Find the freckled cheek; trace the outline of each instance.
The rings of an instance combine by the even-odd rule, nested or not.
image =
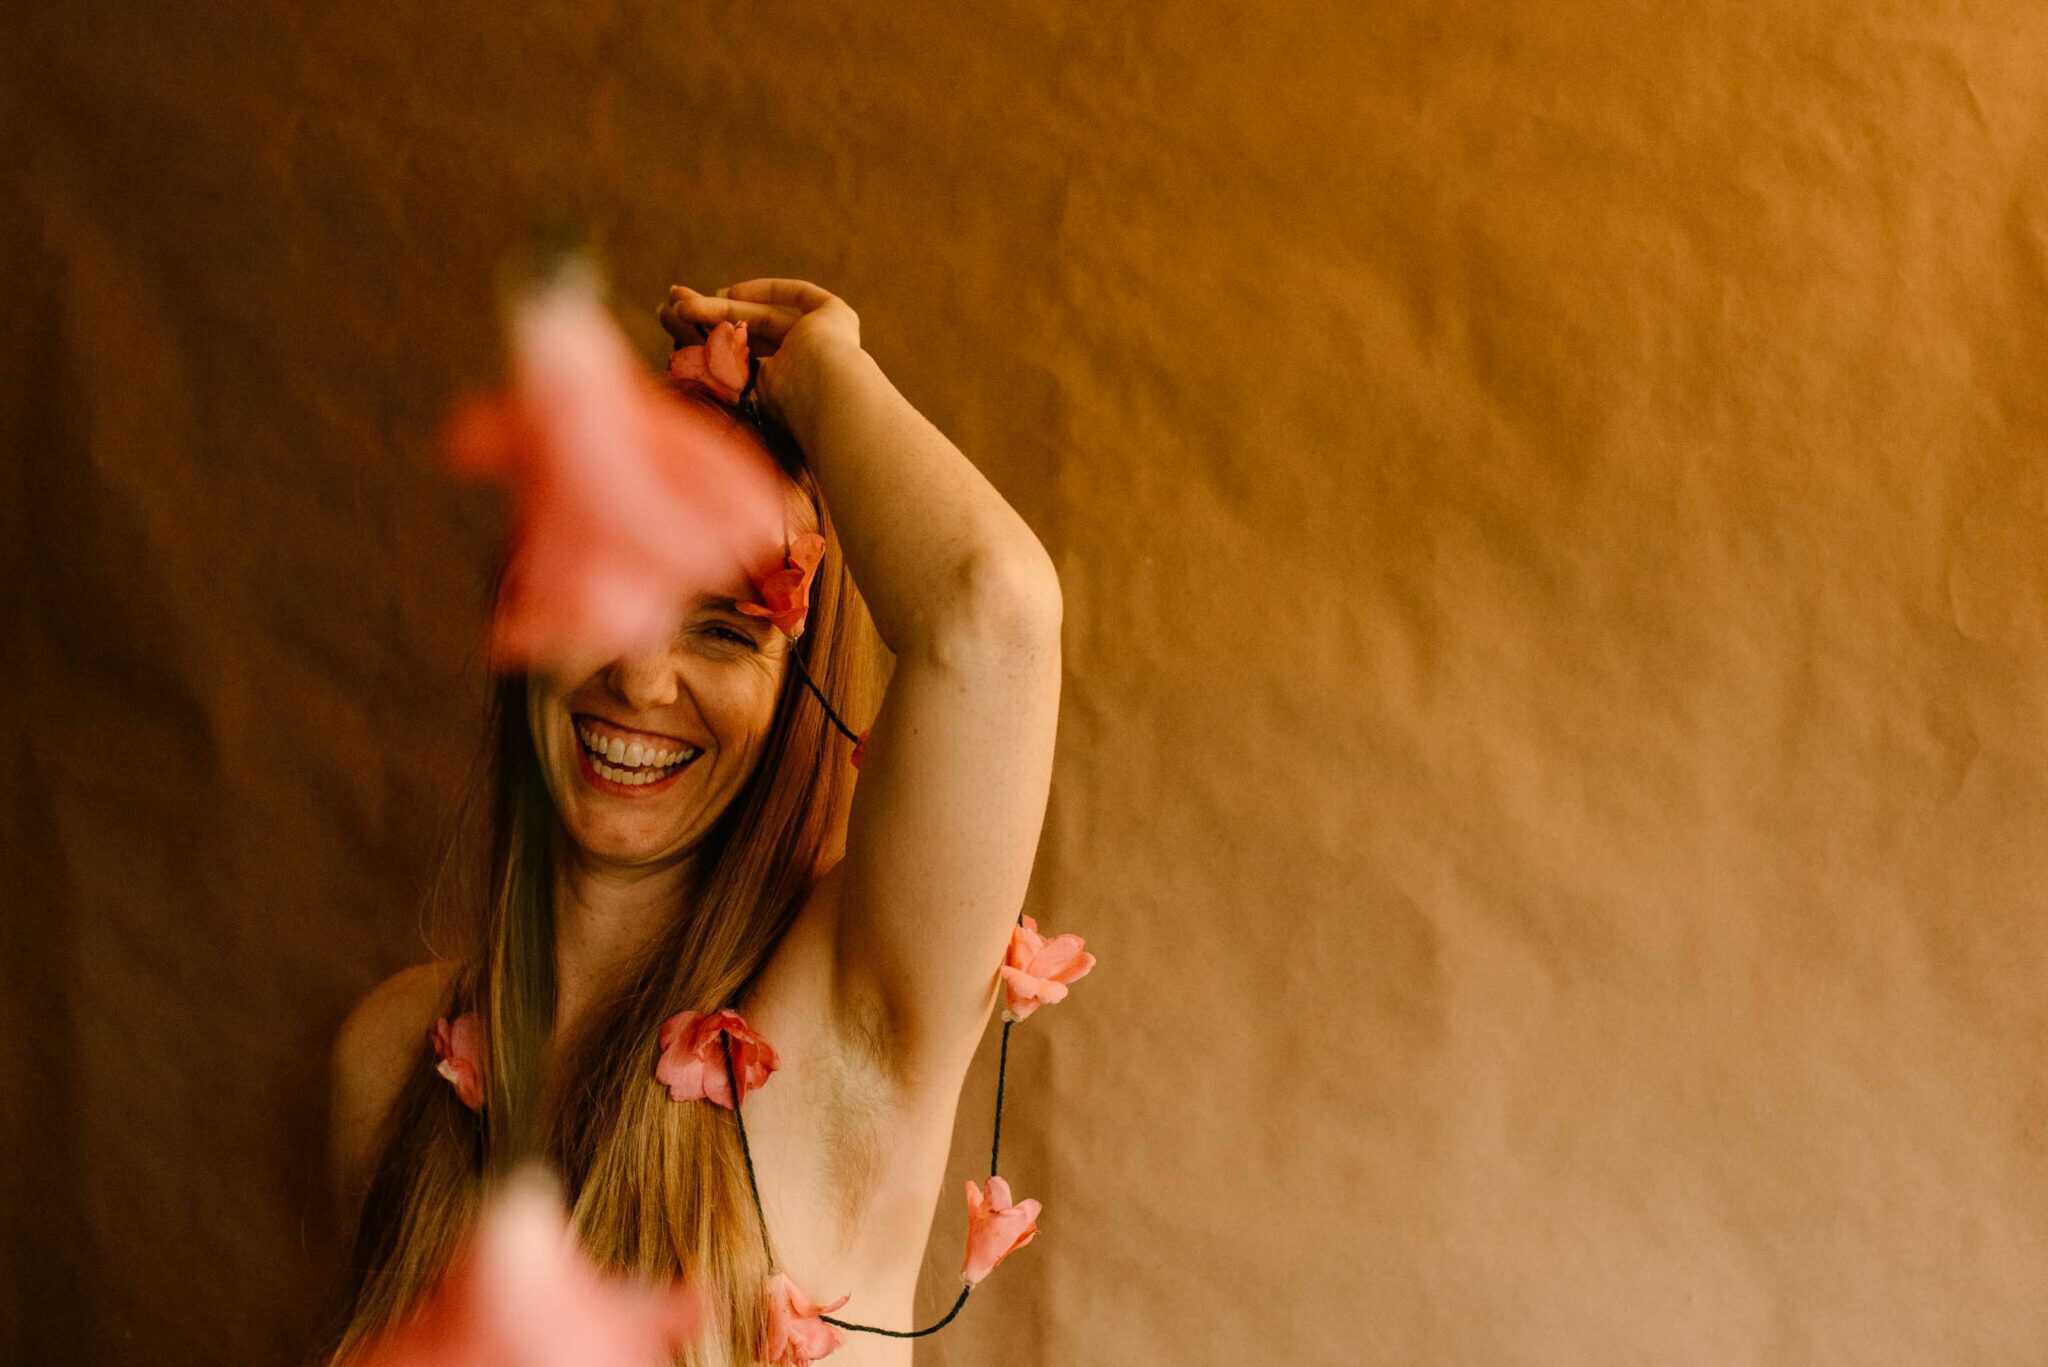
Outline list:
[[[750,751],[763,740],[772,726],[776,689],[776,679],[756,669],[732,669],[720,672],[718,679],[707,681],[695,692],[706,721],[721,746],[729,750]]]

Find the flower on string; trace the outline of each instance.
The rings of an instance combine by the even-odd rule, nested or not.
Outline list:
[[[568,1223],[554,1179],[531,1166],[517,1174],[486,1204],[473,1237],[455,1257],[446,1276],[417,1312],[373,1342],[364,1356],[350,1359],[358,1367],[666,1367],[699,1336],[706,1319],[702,1297],[682,1282],[661,1286],[605,1277],[584,1253]]]
[[[1067,932],[1049,940],[1038,932],[1034,918],[1026,915],[1013,931],[1005,962],[998,970],[1005,983],[1006,1002],[1002,1018],[1007,1022],[1023,1021],[1043,1004],[1056,1003],[1066,998],[1069,984],[1084,976],[1096,964],[1096,956],[1083,950],[1084,938]]]
[[[765,573],[751,576],[759,602],[741,602],[737,606],[744,615],[768,618],[793,641],[802,634],[807,616],[809,591],[813,575],[826,547],[825,537],[813,531],[798,536],[785,551],[776,568]]]
[[[1042,1207],[1035,1198],[1013,1204],[1009,1185],[1002,1177],[992,1175],[982,1187],[969,1180],[965,1185],[969,1219],[967,1250],[962,1270],[962,1281],[972,1287],[988,1275],[1007,1255],[1031,1242],[1038,1230],[1036,1221]]]
[[[758,1089],[779,1064],[775,1052],[768,1042],[749,1028],[737,1011],[723,1009],[713,1012],[682,1011],[662,1024],[659,1039],[661,1053],[655,1071],[656,1079],[667,1086],[673,1101],[706,1100],[732,1110],[748,1091]],[[721,1034],[732,1039],[733,1073],[741,1094],[735,1099],[728,1077]]]
[[[676,349],[669,360],[669,378],[679,389],[698,388],[707,391],[721,403],[729,406],[738,404],[749,375],[749,354],[746,337],[746,324],[722,321],[713,327],[705,342]]]
[[[862,731],[859,736],[851,755],[851,762],[854,768],[859,769],[864,759],[868,740],[871,731]]]
[[[818,1317],[836,1311],[850,1299],[850,1292],[828,1304],[814,1304],[786,1273],[777,1271],[768,1284],[769,1321],[760,1352],[763,1361],[775,1367],[800,1367],[835,1351],[843,1345],[846,1337],[839,1327],[824,1322]]]
[[[491,662],[500,669],[543,666],[586,653],[604,657],[669,639],[691,594],[729,581],[735,569],[757,563],[767,548],[784,540],[784,481],[771,455],[710,405],[680,401],[645,373],[587,280],[573,272],[520,300],[510,319],[513,383],[507,392],[459,405],[442,430],[444,457],[455,474],[506,485],[512,505],[511,553],[490,644]],[[729,374],[733,348],[744,358],[744,330],[728,327],[704,362],[707,384]]]
[[[480,1109],[484,1096],[484,1052],[481,1026],[477,1014],[471,1010],[451,1020],[445,1018],[438,1021],[430,1033],[431,1045],[439,1061],[436,1068],[437,1073],[452,1084],[463,1103],[473,1110]]]

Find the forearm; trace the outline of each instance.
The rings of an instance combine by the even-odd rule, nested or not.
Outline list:
[[[834,352],[810,387],[806,410],[790,414],[792,428],[824,492],[844,554],[886,644],[899,655],[963,624],[963,611],[987,610],[993,600],[1003,611],[1057,616],[1057,585],[1050,559],[1029,527],[959,449],[909,403],[865,350],[847,348]]]

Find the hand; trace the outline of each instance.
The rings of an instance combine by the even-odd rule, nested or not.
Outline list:
[[[724,321],[747,324],[748,350],[761,361],[755,387],[762,411],[799,437],[808,426],[813,400],[831,366],[848,354],[860,352],[859,319],[854,310],[838,297],[811,282],[785,278],[757,278],[725,287],[708,297],[679,284],[671,288],[669,300],[657,314],[678,347],[701,343],[715,324]]]

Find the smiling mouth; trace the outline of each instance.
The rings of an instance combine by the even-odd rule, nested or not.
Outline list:
[[[677,775],[702,754],[701,748],[681,743],[629,740],[613,735],[609,736],[579,718],[575,723],[582,758],[586,770],[616,787],[642,788],[661,784]]]

